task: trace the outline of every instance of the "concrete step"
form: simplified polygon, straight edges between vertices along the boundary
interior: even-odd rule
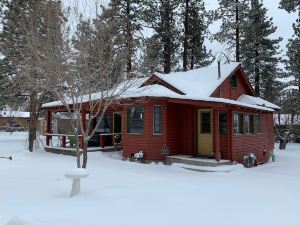
[[[204,158],[195,157],[187,155],[175,155],[173,156],[167,156],[166,159],[166,164],[169,165],[174,164],[172,163],[177,163],[190,165],[201,166],[208,166],[215,167],[225,165],[232,165],[233,163],[229,160],[220,160],[219,162],[214,159],[210,159]]]

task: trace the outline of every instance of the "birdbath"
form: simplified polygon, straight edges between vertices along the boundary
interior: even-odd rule
[[[65,175],[66,178],[73,179],[72,188],[71,192],[69,196],[71,197],[76,195],[80,193],[81,190],[80,185],[80,179],[85,178],[89,175],[87,169],[79,168],[75,168],[77,169],[73,169],[67,172]]]

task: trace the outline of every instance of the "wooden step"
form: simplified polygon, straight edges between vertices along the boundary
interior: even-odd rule
[[[172,156],[167,156],[166,159],[166,164],[169,165],[174,164],[172,163],[177,163],[190,165],[201,166],[209,166],[214,167],[224,165],[232,165],[232,162],[229,160],[220,160],[219,162],[214,159],[203,158],[195,157],[187,155],[176,155]]]

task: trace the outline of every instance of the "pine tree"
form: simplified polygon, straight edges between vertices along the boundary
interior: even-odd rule
[[[298,0],[281,0],[280,3],[280,8],[287,10],[289,12],[296,11],[296,10],[300,11],[300,1]]]
[[[189,69],[192,69],[209,65],[213,59],[211,51],[207,51],[204,42],[205,38],[208,34],[208,26],[209,24],[207,18],[207,13],[205,9],[204,2],[201,0],[185,0],[185,2],[182,6],[182,19],[184,27],[183,32],[183,65],[183,70],[185,71]]]
[[[241,58],[246,72],[249,76],[253,86],[254,85],[257,96],[262,96],[269,100],[274,100],[276,89],[274,89],[278,84],[274,81],[279,74],[278,64],[280,60],[278,56],[279,52],[279,43],[283,38],[271,39],[269,36],[275,32],[277,28],[273,26],[272,19],[267,17],[267,10],[259,0],[251,0],[251,8],[248,15],[247,22],[247,27],[245,24],[244,33],[244,37],[241,43]]]
[[[17,70],[16,64],[21,61],[22,57],[22,52],[24,48],[26,29],[21,24],[23,23],[22,19],[24,11],[28,9],[28,1],[8,1],[6,0],[1,2],[1,16],[3,29],[0,35],[0,53],[1,51],[0,66],[1,88],[1,92],[2,106],[8,105],[13,108],[15,108],[15,105],[21,104],[19,100],[24,98],[20,98],[22,91],[14,81],[16,76]]]
[[[157,52],[160,57],[162,57],[162,60],[158,60],[163,64],[161,65],[157,65],[158,68],[163,66],[163,73],[170,73],[178,64],[179,41],[178,18],[177,8],[179,7],[179,0],[145,0],[143,6],[143,19],[145,22],[147,27],[153,29],[155,37],[153,40],[155,39],[157,43],[159,42],[158,46],[162,48],[157,51]],[[156,55],[155,53],[151,55]]]
[[[62,17],[61,9],[61,5],[58,1],[26,0],[15,0],[13,1],[8,1],[3,5],[8,9],[4,12],[3,23],[3,30],[0,35],[1,41],[0,46],[0,50],[4,57],[2,61],[1,74],[5,74],[12,79],[12,83],[19,86],[11,86],[10,90],[18,96],[22,93],[28,99],[30,115],[29,130],[29,150],[33,152],[33,145],[36,138],[37,123],[42,104],[48,94],[43,85],[43,81],[46,76],[50,76],[53,71],[53,65],[57,66],[58,62],[62,63],[62,58],[59,56],[61,52],[61,47],[59,44],[62,40],[60,29]]]
[[[157,34],[155,34],[150,37],[144,40],[145,46],[142,50],[143,52],[141,61],[141,67],[142,71],[140,71],[146,75],[150,75],[154,73],[155,71],[158,72],[163,73],[163,47],[161,42]]]
[[[240,43],[244,36],[244,28],[247,23],[247,14],[249,10],[249,0],[219,0],[220,7],[216,12],[216,19],[221,19],[222,23],[220,31],[215,35],[215,39],[220,42],[227,45],[226,51],[228,51],[228,55],[231,55],[234,53],[234,61],[241,62],[241,50]],[[232,60],[231,56],[230,56],[229,60]]]
[[[127,73],[131,73],[134,69],[134,65],[136,65],[136,53],[140,44],[142,36],[141,35],[142,28],[141,23],[141,17],[140,0],[111,0],[108,7],[104,9],[101,17],[107,21],[107,23],[110,19],[116,28],[118,33],[124,37],[118,41],[121,41],[118,45],[119,48],[124,48],[127,53],[126,54],[127,65],[126,67]]]

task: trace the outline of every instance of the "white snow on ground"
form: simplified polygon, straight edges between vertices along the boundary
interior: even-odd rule
[[[249,169],[242,168],[229,172],[195,172],[172,166],[165,166],[161,164],[154,164],[147,165],[114,159],[118,158],[116,154],[95,152],[89,154],[88,168],[90,176],[82,181],[82,193],[72,198],[68,197],[72,181],[64,177],[65,172],[75,167],[76,162],[74,157],[51,154],[41,150],[33,153],[26,151],[26,134],[12,134],[0,133],[0,156],[13,155],[13,160],[0,159],[0,224],[17,225],[21,224],[58,225],[95,225],[100,224],[111,225],[129,225],[141,224],[145,225],[164,224],[181,225],[185,224],[226,225],[283,225],[300,225],[300,144],[288,144],[286,151],[276,150],[276,162]]]

